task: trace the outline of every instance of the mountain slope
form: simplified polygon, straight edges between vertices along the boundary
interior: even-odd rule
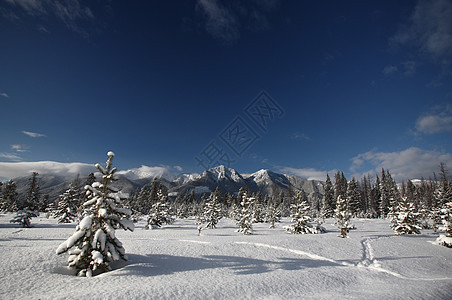
[[[293,194],[302,189],[307,193],[310,199],[321,199],[324,192],[324,183],[320,181],[309,180],[293,175],[281,174],[268,170],[260,170],[251,174],[242,175],[235,170],[222,165],[205,171],[200,174],[182,174],[176,177],[168,178],[162,173],[158,180],[162,184],[167,188],[170,196],[184,195],[187,192],[191,193],[194,190],[198,197],[203,194],[213,192],[218,185],[222,193],[229,193],[234,194],[238,192],[240,188],[247,189],[254,193],[261,191],[264,195],[278,195],[282,192],[287,196]],[[57,200],[59,195],[64,192],[75,178],[70,176],[66,177],[50,174],[40,174],[38,178],[42,195],[49,194],[49,199],[53,201]],[[149,172],[149,178],[144,171],[140,173],[124,171],[119,173],[119,180],[113,184],[127,194],[133,193],[138,189],[146,185],[150,185],[154,179],[156,172]],[[28,178],[23,177],[15,180],[18,192],[24,197],[28,187]],[[87,178],[79,178],[82,186]]]

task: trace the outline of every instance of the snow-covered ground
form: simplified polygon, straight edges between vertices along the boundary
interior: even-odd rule
[[[452,299],[452,249],[432,244],[438,235],[429,230],[424,230],[421,235],[405,236],[396,236],[389,227],[389,222],[385,220],[352,220],[358,229],[351,232],[348,239],[337,238],[338,231],[329,219],[326,223],[327,233],[316,235],[294,235],[285,233],[283,226],[288,225],[289,219],[277,224],[277,228],[268,230],[268,224],[254,224],[254,235],[244,236],[236,232],[237,226],[230,220],[222,219],[217,229],[205,229],[199,237],[193,219],[180,220],[162,229],[144,230],[144,222],[138,223],[134,232],[117,231],[117,237],[122,241],[130,261],[115,263],[113,271],[91,278],[78,278],[66,267],[67,255],[56,256],[55,249],[74,232],[75,224],[57,224],[56,220],[40,217],[32,219],[33,228],[22,228],[9,222],[13,215],[0,215],[0,299],[223,299]]]

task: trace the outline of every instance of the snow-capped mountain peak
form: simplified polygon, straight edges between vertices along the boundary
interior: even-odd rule
[[[228,168],[223,165],[222,165],[215,167],[208,170],[203,173],[204,174],[210,174],[212,178],[216,180],[216,181],[225,180],[231,180],[235,182],[240,182],[244,180],[242,176],[235,170],[231,168]]]

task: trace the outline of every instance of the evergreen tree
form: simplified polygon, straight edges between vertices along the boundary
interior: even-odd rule
[[[329,218],[333,216],[334,214],[335,205],[334,196],[334,191],[332,183],[330,178],[328,174],[327,173],[327,178],[326,178],[324,194],[323,200],[323,204],[321,216],[323,218]]]
[[[160,188],[157,193],[157,202],[153,204],[150,210],[149,215],[147,221],[147,225],[144,227],[147,229],[160,228],[164,224],[171,224],[172,220],[169,214],[169,209],[167,203],[167,197],[163,191]]]
[[[102,182],[95,182],[90,186],[85,186],[87,193],[88,201],[83,204],[85,209],[83,218],[76,228],[76,232],[68,239],[60,245],[56,251],[57,254],[63,254],[75,246],[74,250],[69,251],[68,265],[78,271],[78,275],[90,277],[96,273],[111,270],[109,262],[121,259],[128,260],[121,242],[115,236],[115,230],[119,228],[134,231],[134,223],[130,220],[131,212],[129,209],[122,207],[122,203],[126,196],[111,186],[112,182],[117,180],[115,174],[117,169],[112,167],[112,161],[114,157],[114,152],[107,152],[108,159],[106,163],[106,170],[97,163],[96,167],[102,175]]]
[[[351,215],[347,208],[346,199],[344,199],[339,195],[337,199],[335,214],[335,218],[336,220],[335,224],[337,224],[340,231],[340,233],[339,237],[345,238],[347,235],[350,229],[353,229],[354,227],[350,222]]]
[[[319,227],[314,227],[310,224],[311,218],[308,214],[310,209],[305,192],[302,190],[297,193],[296,198],[296,202],[291,205],[291,215],[293,224],[284,228],[290,233],[297,234],[314,234],[319,233]]]
[[[29,180],[29,185],[24,205],[22,206],[26,209],[34,211],[39,209],[40,195],[40,187],[38,182],[38,178],[39,174],[37,172],[33,172],[31,177]]]
[[[416,196],[416,187],[411,180],[408,180],[406,186],[405,193],[402,193],[403,196],[407,197],[408,201],[409,201],[415,204],[416,208],[418,208],[422,205],[421,204],[419,200]]]
[[[154,178],[153,182],[152,182],[150,191],[149,192],[149,205],[151,206],[160,201],[159,196],[159,191],[163,190],[157,178]]]
[[[347,181],[343,173],[338,171],[335,176],[335,196],[336,200],[340,195],[342,199],[346,199],[347,195]]]
[[[10,212],[17,211],[18,209],[18,194],[16,190],[16,185],[14,181],[13,180],[9,180],[4,186],[2,196],[2,201],[0,209],[2,211],[6,211]]]
[[[243,198],[243,195],[247,193],[245,189],[246,188],[241,187],[238,192],[237,199],[236,198],[237,202],[236,204],[240,205],[241,202]]]
[[[91,186],[95,181],[96,183],[96,178],[94,174],[95,173],[90,173],[87,177],[86,181],[85,182],[85,186],[87,185]]]
[[[398,203],[400,200],[400,194],[398,191],[397,185],[387,169],[386,174],[383,168],[382,171],[382,178],[380,184],[380,205],[379,209],[381,218],[385,218],[388,214],[391,206],[394,206],[392,202]]]
[[[439,230],[444,232],[446,234],[442,234],[438,237],[437,242],[439,244],[447,247],[452,248],[452,201],[444,204],[443,208],[441,210],[441,219],[442,223],[440,227],[439,226]]]
[[[221,203],[219,202],[218,193],[213,192],[215,193],[211,193],[209,199],[206,203],[204,207],[204,219],[207,223],[205,228],[209,228],[214,229],[221,218],[221,211],[222,211],[221,207]]]
[[[248,192],[244,192],[246,193],[243,193],[242,198],[240,204],[241,209],[238,216],[238,220],[237,224],[239,227],[238,232],[242,232],[245,236],[246,235],[252,234],[252,227],[253,219],[252,217],[253,213],[252,209],[254,206],[255,198],[251,197],[248,196]]]
[[[235,201],[233,197],[230,193],[227,193],[225,196],[223,209],[223,213],[225,217],[229,218],[233,218],[233,208],[235,204]]]
[[[139,213],[143,214],[147,214],[150,210],[152,206],[153,202],[152,204],[150,197],[150,192],[148,188],[148,186],[144,185],[141,189],[138,195],[137,196],[136,205],[136,209]]]
[[[266,195],[266,200],[267,206],[266,211],[265,222],[270,224],[269,228],[273,229],[274,227],[275,229],[275,224],[276,222],[280,222],[281,214],[281,213],[278,206],[275,202],[273,198],[268,195]]]
[[[361,211],[361,195],[360,190],[358,184],[355,180],[355,178],[351,178],[353,179],[348,183],[347,194],[347,203],[350,214],[351,213],[352,217],[356,217]]]
[[[38,205],[38,211],[44,212],[48,211],[49,205],[49,194],[44,194],[40,199]]]
[[[63,194],[59,196],[60,198],[57,209],[54,214],[54,216],[59,218],[57,223],[69,223],[74,221],[77,217],[78,204],[80,203],[80,198],[81,196],[79,190],[72,184],[70,184],[69,187]]]
[[[385,218],[387,215],[389,211],[390,199],[390,188],[388,185],[388,180],[386,179],[386,175],[384,169],[382,169],[380,187],[380,199],[379,214],[381,218]]]
[[[393,223],[392,228],[397,234],[419,234],[422,227],[419,222],[418,215],[415,211],[414,203],[410,202],[407,197],[402,197],[402,201],[400,201],[396,214],[397,216]]]
[[[31,218],[39,216],[39,213],[37,212],[26,209],[22,209],[24,210],[19,210],[16,214],[16,216],[11,220],[9,221],[12,223],[19,223],[25,228],[31,228]]]
[[[447,203],[451,201],[452,201],[452,189],[449,184],[449,182],[447,176],[448,172],[444,163],[440,163],[440,180],[439,184],[437,184],[435,189],[434,194],[435,203],[434,208],[440,209]]]
[[[364,176],[362,179],[361,184],[361,201],[362,213],[363,211],[365,217],[368,218],[372,217],[370,206],[371,200],[371,188],[369,180],[368,182],[368,177]]]
[[[380,214],[380,210],[381,192],[380,190],[381,186],[381,182],[378,176],[377,174],[375,182],[371,190],[371,196],[372,200],[371,209],[373,213],[374,217],[381,217]]]
[[[253,197],[255,198],[253,210],[253,216],[252,216],[254,224],[255,223],[263,223],[264,221],[264,214],[263,199],[262,192],[260,191],[254,196]]]

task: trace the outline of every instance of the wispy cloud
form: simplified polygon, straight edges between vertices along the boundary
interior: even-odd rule
[[[404,68],[404,75],[409,76],[414,76],[416,72],[417,67],[417,63],[414,61],[405,61],[407,62],[403,62],[402,64]]]
[[[88,33],[80,23],[84,23],[95,20],[94,14],[89,7],[81,4],[79,0],[6,0],[9,5],[9,10],[3,9],[2,11],[3,15],[15,16],[14,20],[20,20],[23,16],[23,14],[33,17],[43,19],[48,19],[50,15],[55,17],[64,23],[66,27],[75,32],[80,34],[85,37],[88,37]],[[40,25],[37,29],[42,32],[49,32],[44,26]],[[18,13],[24,13],[21,15]]]
[[[9,98],[9,95],[7,93],[3,92],[1,94],[0,92],[0,96],[5,98]]]
[[[397,66],[389,65],[387,66],[385,66],[382,72],[384,73],[382,74],[388,75],[394,73],[398,71],[398,67]]]
[[[412,179],[429,178],[434,172],[438,172],[440,162],[443,162],[452,167],[452,154],[433,150],[424,150],[416,147],[412,147],[401,151],[391,152],[377,152],[375,149],[364,153],[359,154],[351,159],[352,163],[350,169],[357,178],[367,174],[379,174],[382,168],[389,170],[393,178],[398,181]]]
[[[228,9],[217,0],[198,0],[197,6],[204,15],[206,19],[205,27],[208,33],[218,40],[227,43],[232,43],[236,41],[240,36],[239,30],[240,24],[236,16]]]
[[[27,152],[29,148],[28,146],[24,145],[17,144],[13,144],[12,146],[11,144],[11,149],[18,152]]]
[[[297,132],[295,132],[289,137],[293,140],[310,140],[310,137],[303,133]]]
[[[45,134],[37,133],[26,131],[22,131],[22,133],[33,138],[43,137],[47,137],[46,136]]]
[[[415,126],[417,133],[432,134],[443,132],[447,132],[452,131],[452,105],[446,105],[444,106],[437,106],[433,108],[426,114],[417,119]]]
[[[48,29],[44,26],[43,25],[39,25],[38,27],[38,31],[42,32],[43,33],[49,33]]]
[[[416,48],[420,54],[424,54],[429,56],[444,65],[450,65],[452,62],[452,22],[452,1],[448,0],[434,0],[430,1],[418,1],[409,19],[407,24],[402,25],[396,34],[391,40],[392,43],[399,46],[411,46]]]
[[[83,176],[96,171],[94,164],[76,163],[63,163],[51,161],[41,161],[39,162],[0,162],[0,178],[5,178],[9,179],[26,176],[33,172],[37,172],[41,174],[52,174],[64,176],[73,176],[79,174]]]
[[[22,159],[21,157],[15,154],[11,153],[6,153],[0,152],[0,158],[7,159],[13,161],[21,161]],[[0,167],[1,165],[3,163],[0,163]]]
[[[319,170],[312,168],[300,168],[284,167],[280,167],[278,172],[281,172],[285,174],[294,175],[311,180],[315,180],[324,181],[326,180],[326,176],[328,173],[331,177],[332,176],[338,171],[336,170],[331,170],[327,171]]]
[[[215,39],[224,44],[232,44],[239,40],[242,31],[247,30],[251,32],[257,32],[269,29],[271,25],[267,16],[271,11],[276,10],[279,6],[280,0],[250,1],[245,1],[241,2],[237,1],[213,0],[198,0],[196,6],[196,10],[198,14],[202,15],[205,21],[205,30]]]

